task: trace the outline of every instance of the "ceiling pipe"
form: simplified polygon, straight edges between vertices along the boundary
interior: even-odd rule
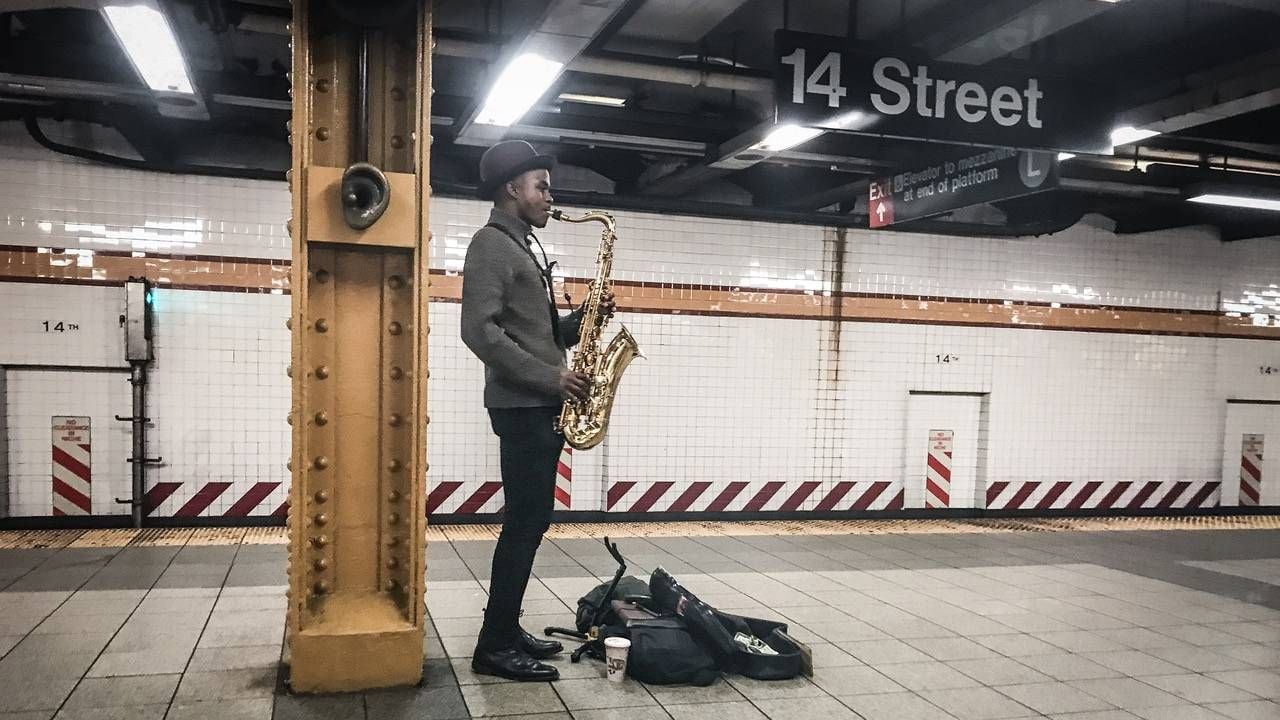
[[[1178,166],[1280,176],[1280,162],[1230,156],[1218,154],[1206,154],[1146,147],[1139,147],[1122,155],[1109,156],[1103,155],[1080,155],[1070,161],[1074,164],[1086,164],[1122,170],[1142,169],[1151,164],[1179,165]]]

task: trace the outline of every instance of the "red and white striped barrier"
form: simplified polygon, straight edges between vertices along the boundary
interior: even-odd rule
[[[503,509],[504,504],[500,481],[477,483],[469,483],[471,487],[459,494],[458,492],[465,484],[461,482],[442,482],[429,489],[427,501],[427,514],[445,512],[455,514],[480,514],[495,513]],[[452,501],[456,495],[464,499],[454,508]]]
[[[506,508],[501,482],[491,481],[477,484],[449,481],[439,483],[429,487],[426,510],[429,515],[438,513],[459,514],[488,514],[500,512]],[[565,447],[561,452],[557,465],[556,484],[554,490],[556,509],[571,509],[572,457],[572,448]],[[464,485],[471,486],[464,490]]]
[[[52,510],[53,516],[92,515],[91,430],[91,421],[89,417],[53,416],[52,421]]]
[[[1097,509],[1184,508],[1202,508],[1215,507],[1219,504],[1221,483],[1217,481],[1035,481],[993,482],[987,487],[986,500],[988,509],[1053,510]]]
[[[285,517],[288,511],[287,486],[279,482],[255,482],[242,492],[237,489],[231,497],[235,498],[225,510],[210,510],[216,502],[223,499],[234,484],[227,482],[211,482],[203,484],[192,494],[184,498],[178,491],[184,484],[179,482],[157,482],[144,495],[144,512],[148,515],[156,514],[167,517],[208,517],[212,516],[231,517],[266,516]],[[283,487],[284,491],[276,492]]]
[[[561,509],[571,509],[572,457],[572,448],[566,445],[562,448],[557,467],[557,473],[555,491],[556,508]]]
[[[713,482],[695,482],[676,488],[674,482],[643,483],[628,481],[611,483],[606,498],[606,510],[614,512],[642,513],[651,512],[723,512],[875,510],[901,509],[903,499],[901,485],[889,482],[840,482],[829,485],[813,481],[794,483],[778,481],[755,483],[740,481],[726,483],[713,490]]]
[[[1238,505],[1243,506],[1259,506],[1261,499],[1261,485],[1263,469],[1263,455],[1264,435],[1258,434],[1243,434],[1242,441],[1241,460],[1239,478],[1240,482]]]
[[[952,430],[930,430],[928,438],[928,451],[925,484],[925,508],[948,508],[950,499],[953,443],[954,434]]]

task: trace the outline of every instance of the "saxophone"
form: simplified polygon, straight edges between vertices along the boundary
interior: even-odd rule
[[[603,351],[600,342],[607,319],[600,314],[600,302],[608,290],[616,236],[614,219],[609,213],[591,210],[578,218],[571,218],[559,210],[553,210],[552,217],[560,221],[574,223],[599,222],[604,226],[596,262],[598,274],[589,287],[588,298],[584,304],[577,349],[572,358],[570,369],[587,375],[592,381],[587,399],[580,401],[571,398],[565,401],[556,426],[571,447],[580,450],[591,449],[604,439],[619,381],[626,368],[635,357],[642,356],[634,338],[624,326]]]

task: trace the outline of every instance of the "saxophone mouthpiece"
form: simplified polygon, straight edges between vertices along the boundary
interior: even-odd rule
[[[551,217],[561,222],[564,218],[563,210],[562,212],[560,209],[555,209],[551,211]]]

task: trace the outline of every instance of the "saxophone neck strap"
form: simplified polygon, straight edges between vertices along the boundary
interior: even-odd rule
[[[540,263],[532,251],[529,242],[519,238],[507,228],[500,224],[491,222],[484,226],[499,230],[521,248],[534,264],[537,269],[547,294],[548,306],[553,335],[558,347],[565,348],[566,346],[561,334],[558,312],[556,308],[552,276],[552,270],[556,263],[547,261],[545,251],[536,236],[531,231],[530,236],[537,243],[544,261]]]

